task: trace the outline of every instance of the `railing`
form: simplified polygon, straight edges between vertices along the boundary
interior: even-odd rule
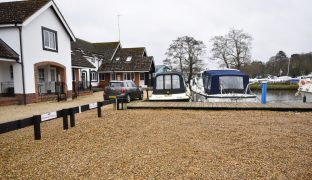
[[[40,96],[48,94],[64,94],[65,92],[65,83],[63,82],[42,82],[38,84],[39,92],[39,94]]]
[[[8,82],[1,82],[1,91],[2,95],[7,96],[14,96],[15,92],[14,94],[14,82],[10,81],[6,81]]]

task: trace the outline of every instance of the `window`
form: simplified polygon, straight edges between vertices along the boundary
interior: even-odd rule
[[[91,60],[92,63],[95,63],[95,59],[96,61],[95,57],[92,57]]]
[[[116,76],[115,78],[115,73],[111,73],[111,80],[115,80]]]
[[[56,81],[56,69],[50,69],[51,81],[54,82]]]
[[[75,77],[75,69],[72,69],[72,79],[74,82],[76,78]]]
[[[10,77],[12,81],[14,78],[13,67],[14,66],[10,65]]]
[[[222,76],[219,78],[220,84],[220,89],[244,89],[243,78],[244,77],[234,76]]]
[[[91,71],[91,81],[97,81],[97,72],[95,71]]]
[[[180,79],[178,75],[172,75],[172,89],[180,89]]]
[[[162,90],[163,88],[163,76],[158,76],[156,79],[156,89]]]
[[[171,89],[171,75],[165,75],[165,89]]]
[[[126,80],[133,80],[134,78],[134,74],[129,72],[127,73],[123,73],[124,77],[123,79]]]
[[[145,73],[140,73],[140,80],[145,80]]]
[[[126,60],[126,62],[130,62],[132,58],[132,56],[128,56]]]
[[[38,75],[39,81],[40,83],[45,81],[44,73],[44,69],[40,69],[42,68],[38,69]]]
[[[45,50],[57,52],[58,51],[57,38],[57,32],[47,28],[42,27],[42,33],[43,45],[43,49]]]
[[[120,57],[116,57],[116,61],[119,61],[120,59]]]
[[[105,81],[105,74],[104,73],[100,73],[99,76],[99,80],[104,81]]]

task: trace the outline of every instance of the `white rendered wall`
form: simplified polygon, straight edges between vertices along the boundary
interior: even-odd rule
[[[72,80],[71,59],[70,38],[68,34],[55,14],[51,8],[49,8],[23,28],[22,34],[23,42],[23,47],[25,70],[26,93],[35,93],[34,65],[39,62],[50,61],[56,62],[65,66],[66,68],[66,72],[67,84],[68,90],[72,90]],[[43,50],[42,39],[42,27],[45,27],[57,31],[58,52],[54,52]]]
[[[20,46],[19,31],[17,27],[7,27],[5,28],[0,28],[0,38],[8,45],[17,53],[20,55],[21,55],[20,50]],[[14,89],[15,93],[21,94],[23,93],[22,76],[21,64],[15,63],[13,63],[14,81]],[[1,64],[0,64],[1,67],[3,65]],[[2,82],[1,79],[0,82]]]

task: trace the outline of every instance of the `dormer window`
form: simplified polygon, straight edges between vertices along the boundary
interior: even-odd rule
[[[42,32],[43,48],[45,50],[57,52],[58,51],[57,38],[57,32],[47,28],[43,27],[42,28]]]
[[[120,57],[116,57],[116,61],[119,61],[120,59]]]
[[[126,62],[130,62],[132,58],[132,56],[128,56],[126,60]]]

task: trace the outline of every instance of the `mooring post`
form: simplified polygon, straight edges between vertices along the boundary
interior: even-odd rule
[[[149,100],[148,88],[146,88],[147,96],[147,100]]]
[[[70,118],[70,127],[74,127],[75,125],[75,117],[74,108],[70,108],[69,110]]]
[[[266,104],[267,90],[267,81],[262,81],[262,89],[261,87],[262,91],[261,102],[262,104]]]
[[[35,115],[34,117],[33,115],[34,127],[34,134],[35,140],[41,140],[41,130],[40,126],[41,120],[41,115]]]
[[[102,102],[97,102],[97,109],[98,117],[102,117],[101,109],[102,105]]]
[[[63,129],[66,130],[68,129],[68,109],[64,109],[62,110],[63,122]]]
[[[304,95],[303,98],[303,103],[306,103],[306,95]]]

